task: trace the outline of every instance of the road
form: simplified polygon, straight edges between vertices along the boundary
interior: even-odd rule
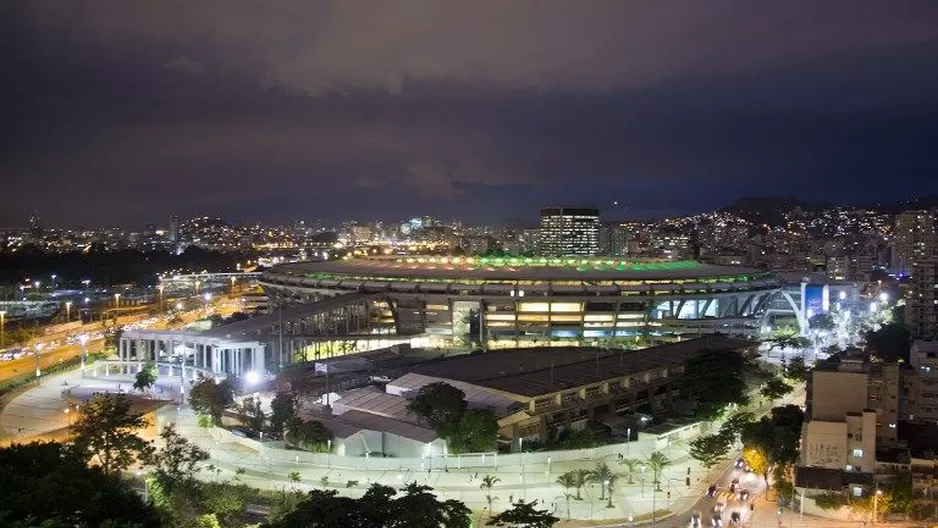
[[[35,349],[35,342],[30,347],[23,349],[28,352],[24,357],[15,360],[0,361],[0,381],[33,374],[36,368]],[[50,367],[79,356],[82,349],[79,344],[71,344],[40,351],[39,357],[39,366],[40,370]],[[186,325],[205,316],[206,312],[201,309],[183,313],[181,322],[172,324],[162,319],[155,319],[150,328],[158,329],[167,328],[178,328]],[[237,299],[228,299],[224,297],[219,297],[212,304],[212,313],[217,313],[227,316],[241,308]],[[86,345],[86,353],[90,354],[104,351],[104,338],[89,340]],[[118,326],[122,326],[139,323],[148,319],[147,315],[121,317],[118,321]],[[96,333],[100,334],[103,330],[100,324],[88,324],[77,333],[87,334]],[[39,343],[46,343],[54,341],[65,341],[66,335],[46,336]]]

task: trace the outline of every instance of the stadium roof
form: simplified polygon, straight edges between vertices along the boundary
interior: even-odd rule
[[[687,360],[707,350],[720,349],[743,350],[756,345],[752,341],[740,340],[718,335],[714,335],[633,351],[610,351],[594,348],[557,347],[547,348],[527,348],[451,357],[413,367],[413,372],[427,376],[464,382],[527,397],[534,397],[588,385],[614,378],[628,376],[655,369],[682,365]]]
[[[376,280],[461,279],[477,279],[515,281],[524,279],[547,280],[656,280],[703,278],[725,278],[755,276],[763,278],[771,274],[764,270],[731,266],[720,266],[691,261],[641,260],[604,257],[549,258],[545,257],[470,257],[409,256],[405,257],[374,257],[335,261],[294,263],[277,266],[270,272],[314,278],[363,278]]]

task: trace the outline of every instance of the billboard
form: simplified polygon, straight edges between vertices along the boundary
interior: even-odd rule
[[[809,284],[804,286],[804,304],[805,316],[809,319],[817,315],[829,313],[830,307],[830,291],[828,285],[813,285]]]

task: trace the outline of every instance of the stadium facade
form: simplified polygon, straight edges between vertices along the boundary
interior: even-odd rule
[[[558,339],[600,340],[641,336],[673,336],[688,337],[715,333],[746,337],[756,336],[772,306],[787,305],[796,316],[804,310],[784,292],[784,284],[775,274],[763,270],[706,264],[694,261],[644,261],[603,258],[387,256],[333,261],[296,263],[277,266],[264,273],[258,281],[277,305],[297,306],[352,292],[369,296],[363,308],[370,328],[405,335],[423,334],[478,338],[486,343],[499,340],[548,341]]]

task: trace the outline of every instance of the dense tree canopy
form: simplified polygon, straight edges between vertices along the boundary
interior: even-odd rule
[[[689,454],[696,460],[700,461],[703,466],[708,470],[715,466],[727,458],[730,446],[730,438],[722,434],[716,434],[699,436],[689,444]]]
[[[741,436],[747,451],[765,458],[766,468],[761,472],[765,473],[770,465],[777,465],[786,466],[794,463],[797,457],[804,414],[800,407],[793,405],[773,408],[770,416],[766,416],[743,427]]]
[[[36,248],[27,247],[15,252],[0,252],[0,282],[8,283],[19,282],[25,277],[46,276],[53,271],[59,276],[59,284],[77,287],[82,280],[89,280],[94,284],[155,284],[157,274],[172,269],[199,271],[235,271],[237,263],[251,258],[245,254],[211,252],[192,246],[180,255],[163,251],[152,251],[146,252],[134,250],[108,251],[93,245],[89,250],[64,253],[49,253]]]
[[[760,389],[760,394],[767,400],[775,400],[783,397],[793,391],[793,387],[777,376],[771,376],[765,381]]]
[[[191,390],[189,396],[189,404],[196,413],[202,416],[210,416],[214,425],[220,425],[223,412],[234,404],[234,382],[230,379],[226,379],[219,382],[212,378],[202,378]]]
[[[704,420],[712,420],[721,415],[729,404],[747,405],[746,386],[743,375],[747,364],[746,359],[737,352],[729,350],[713,350],[704,352],[686,362],[683,389],[688,397],[695,401],[695,413],[698,418]]]
[[[908,363],[910,355],[911,339],[911,332],[901,324],[897,323],[891,323],[882,326],[879,330],[871,331],[866,334],[866,340],[868,347],[876,358],[888,363],[902,361]]]
[[[71,450],[58,443],[18,445],[0,449],[0,526],[8,528],[24,528],[38,526],[46,528],[96,528],[108,526],[114,528],[158,528],[162,526],[158,512],[153,508],[144,504],[139,495],[116,476],[108,475],[98,467],[89,466],[84,459]]]
[[[431,488],[413,483],[404,488],[402,496],[393,488],[374,483],[360,499],[338,496],[336,491],[313,490],[291,511],[278,520],[265,524],[263,528],[384,528],[392,526],[396,528],[467,528],[471,526],[470,511],[463,503],[455,500],[442,501],[433,494]]]
[[[525,502],[524,499],[514,503],[511,508],[507,509],[492,517],[486,522],[487,526],[491,526],[507,528],[552,528],[560,519],[552,514],[547,510],[537,508],[538,501]]]
[[[133,413],[131,409],[131,401],[124,395],[101,394],[96,396],[82,406],[79,416],[72,428],[74,436],[73,443],[76,453],[99,465],[104,473],[109,474],[124,470],[141,458],[145,458],[152,449],[149,443],[138,436],[138,430],[146,426],[147,422],[142,415]]]
[[[415,397],[408,403],[408,410],[425,419],[430,425],[438,430],[456,426],[467,408],[467,402],[463,391],[444,382],[438,382],[423,386]]]
[[[291,418],[286,425],[285,439],[293,445],[309,451],[327,452],[329,443],[334,437],[332,432],[324,426],[321,422],[313,420],[309,421],[304,421],[298,418]]]

